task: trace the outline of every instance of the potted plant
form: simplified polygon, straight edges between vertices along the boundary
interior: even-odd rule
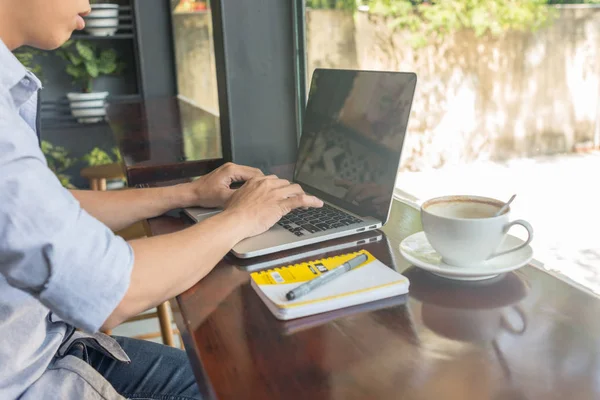
[[[71,189],[75,189],[75,187],[71,182],[71,176],[64,173],[79,160],[76,158],[72,158],[69,153],[65,148],[51,144],[51,143],[42,139],[41,145],[41,149],[45,157],[49,167],[54,173],[65,188]]]
[[[59,49],[58,53],[63,59],[67,61],[66,71],[73,79],[75,84],[81,88],[81,92],[76,92],[66,93],[70,102],[72,115],[81,123],[94,123],[103,120],[105,116],[105,102],[109,92],[93,92],[93,86],[94,80],[101,75],[108,75],[117,73],[121,66],[118,62],[116,52],[112,49],[98,50],[95,46],[88,42],[82,41],[69,41]]]
[[[91,11],[89,15],[85,17],[86,24],[85,31],[93,36],[112,36],[117,32],[119,20],[119,5],[105,1],[97,0],[95,1],[91,1]]]

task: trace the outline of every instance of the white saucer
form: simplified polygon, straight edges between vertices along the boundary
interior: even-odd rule
[[[450,279],[470,281],[489,279],[496,277],[500,274],[512,271],[527,265],[533,259],[533,250],[529,245],[519,250],[483,262],[480,267],[458,267],[449,265],[442,261],[441,256],[432,248],[427,239],[425,233],[421,231],[406,238],[400,243],[400,251],[404,258],[414,265],[437,275]],[[508,249],[524,242],[522,240],[508,234],[500,250]]]

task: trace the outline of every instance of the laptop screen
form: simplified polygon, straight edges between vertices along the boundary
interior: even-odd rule
[[[390,210],[399,164],[417,79],[412,73],[316,69],[313,75],[306,111],[295,171],[295,180],[320,198],[364,217],[371,216],[386,222]]]

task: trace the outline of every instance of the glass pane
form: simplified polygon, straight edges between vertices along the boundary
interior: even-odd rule
[[[476,1],[388,0],[305,0],[307,86],[316,67],[415,72],[419,77],[404,145],[399,175],[396,184],[396,194],[420,202],[436,196],[454,194],[472,194],[508,200],[512,194],[518,194],[512,206],[511,219],[524,218],[534,226],[534,257],[545,265],[600,293],[600,243],[595,234],[600,222],[600,212],[596,204],[600,197],[595,186],[595,172],[600,170],[600,46],[600,8],[588,4],[558,5],[541,2]],[[522,239],[526,236],[525,231],[515,227],[510,233]]]
[[[171,0],[173,33],[175,53],[177,78],[179,101],[180,105],[179,109],[184,137],[182,142],[186,159],[191,160],[221,157],[221,143],[219,131],[219,111],[213,38],[212,19],[209,2],[201,0]]]

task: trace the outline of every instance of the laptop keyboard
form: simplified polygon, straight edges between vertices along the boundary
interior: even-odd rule
[[[284,216],[277,224],[298,236],[302,236],[334,229],[353,224],[362,222],[362,220],[355,217],[340,210],[326,204],[321,208],[296,209]]]

